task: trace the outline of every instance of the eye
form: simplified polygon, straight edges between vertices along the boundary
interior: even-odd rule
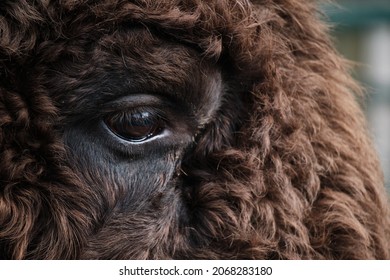
[[[113,115],[107,116],[104,120],[107,127],[115,134],[121,138],[128,141],[133,142],[142,142],[153,137],[162,133],[164,129],[165,124],[162,118],[158,114],[148,111],[144,111],[140,110],[135,112],[123,112],[117,113]]]

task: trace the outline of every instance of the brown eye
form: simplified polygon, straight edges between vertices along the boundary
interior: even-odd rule
[[[163,122],[159,116],[150,112],[144,111],[146,112],[123,112],[113,115],[111,115],[105,118],[104,121],[107,126],[113,133],[122,138],[128,141],[133,142],[141,142],[153,137],[159,134],[163,131]]]

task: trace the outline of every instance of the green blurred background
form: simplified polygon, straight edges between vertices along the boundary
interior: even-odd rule
[[[338,0],[331,3],[321,4],[321,8],[325,15],[326,20],[332,25],[332,34],[338,50],[347,58],[351,60],[359,63],[355,69],[354,74],[357,79],[366,87],[368,94],[365,107],[370,129],[378,152],[380,156],[385,178],[387,188],[390,194],[390,0]]]

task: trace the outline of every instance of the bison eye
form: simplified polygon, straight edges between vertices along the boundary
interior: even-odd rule
[[[104,121],[107,126],[114,134],[123,139],[127,141],[134,142],[142,142],[162,133],[164,129],[164,121],[157,113],[153,113],[149,111],[144,111],[140,110],[135,112],[122,112],[107,116]]]

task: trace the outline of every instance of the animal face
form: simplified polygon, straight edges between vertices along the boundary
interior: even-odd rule
[[[91,237],[95,244],[105,244],[118,229],[118,225],[122,224],[120,232],[134,240],[143,239],[146,233],[152,232],[149,242],[153,242],[153,235],[159,234],[159,227],[166,227],[166,231],[173,225],[188,227],[188,202],[183,198],[188,190],[183,187],[182,166],[184,156],[194,149],[200,135],[215,116],[223,101],[225,91],[220,66],[215,62],[203,58],[198,50],[155,34],[146,28],[130,26],[121,31],[113,30],[104,34],[98,39],[78,45],[77,55],[80,59],[69,59],[69,54],[65,50],[50,67],[42,66],[43,71],[34,75],[47,77],[44,85],[59,108],[60,120],[56,126],[66,150],[66,160],[82,182],[96,197],[100,197],[96,202],[100,209],[105,209],[102,221],[98,226],[99,232]],[[104,245],[103,252],[99,252],[100,256],[110,258],[114,253]],[[69,53],[74,47],[70,41],[67,47]],[[138,226],[139,220],[144,224]]]
[[[2,1],[0,12],[0,258],[25,259],[168,259],[172,258],[243,259],[361,259],[389,257],[390,224],[388,208],[379,165],[368,138],[363,117],[354,95],[359,89],[348,73],[343,61],[334,50],[312,3],[297,0],[275,1],[178,1],[174,0],[100,1],[21,1]]]
[[[181,172],[180,167],[183,154],[195,144],[196,137],[215,114],[221,103],[223,92],[221,75],[217,66],[201,59],[200,55],[195,50],[177,43],[168,43],[152,35],[145,29],[133,30],[129,29],[123,34],[108,35],[101,38],[93,49],[83,54],[85,59],[77,62],[67,61],[56,64],[54,69],[49,69],[53,74],[47,86],[60,105],[62,118],[63,140],[69,153],[69,160],[75,164],[76,170],[94,190],[98,191],[111,198],[110,205],[117,208],[119,212],[138,211],[161,211],[161,200],[176,202],[179,185],[175,181],[175,176]]]

